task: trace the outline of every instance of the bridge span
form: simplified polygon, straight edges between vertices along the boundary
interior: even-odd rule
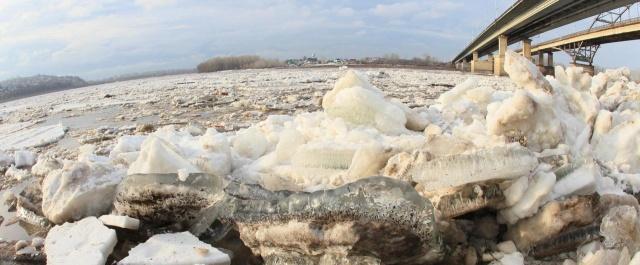
[[[548,67],[553,66],[553,52],[560,51],[565,51],[572,57],[573,63],[582,66],[588,71],[593,72],[593,60],[596,52],[602,44],[640,39],[640,18],[635,18],[608,25],[593,28],[543,42],[532,46],[530,52],[533,55],[538,55],[537,64],[542,67]],[[547,56],[547,61],[545,65],[544,57],[545,53]],[[579,48],[583,48],[583,52],[578,52]]]
[[[482,32],[460,53],[452,61],[459,70],[490,71],[497,75],[504,75],[503,65],[505,53],[508,45],[521,41],[524,55],[530,58],[532,49],[530,37],[534,36],[588,17],[597,16],[596,21],[602,14],[609,13],[615,9],[628,7],[632,4],[639,2],[639,0],[518,0]],[[579,53],[584,53],[587,47],[581,45]],[[489,55],[489,60],[478,60],[485,55]]]

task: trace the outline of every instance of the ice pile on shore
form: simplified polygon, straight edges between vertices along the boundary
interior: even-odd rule
[[[235,133],[222,133],[210,128],[165,126],[150,134],[120,137],[108,156],[96,156],[86,146],[77,161],[64,161],[64,167],[40,157],[32,171],[44,172],[42,212],[55,224],[108,213],[139,219],[142,232],[191,230],[198,236],[210,236],[219,244],[235,233],[253,253],[284,263],[333,261],[347,264],[361,262],[394,263],[400,255],[405,262],[435,261],[459,265],[463,260],[499,264],[520,264],[537,258],[596,265],[603,260],[626,265],[640,248],[640,207],[634,195],[640,191],[640,104],[640,86],[629,80],[628,70],[613,70],[591,77],[579,68],[555,68],[556,77],[544,77],[530,61],[510,51],[506,54],[505,69],[514,83],[513,90],[499,90],[489,86],[478,86],[472,78],[438,97],[436,104],[413,110],[372,85],[364,75],[349,70],[322,99],[322,111],[290,115],[275,115]],[[157,256],[145,250],[165,249],[177,236],[162,234],[133,249],[125,261],[133,263]],[[374,242],[391,244],[400,237],[407,246],[378,248]],[[415,219],[419,208],[424,219]]]

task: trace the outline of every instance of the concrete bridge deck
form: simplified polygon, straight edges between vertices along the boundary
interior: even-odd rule
[[[482,32],[458,55],[454,58],[453,62],[457,63],[465,60],[470,61],[476,52],[477,57],[487,55],[497,50],[502,46],[505,46],[519,41],[526,40],[530,37],[603,12],[632,4],[639,1],[635,0],[519,0],[506,11]],[[503,45],[499,43],[499,36],[505,36],[504,41],[507,42]]]
[[[587,46],[632,40],[640,39],[640,18],[635,18],[613,24],[594,28],[589,30],[585,30],[533,45],[531,48],[531,54],[546,53],[568,49],[577,45],[580,44]]]

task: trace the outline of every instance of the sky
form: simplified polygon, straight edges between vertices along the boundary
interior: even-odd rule
[[[408,0],[394,1],[372,0],[136,0],[57,0],[0,0],[0,80],[9,78],[39,74],[76,75],[88,80],[93,80],[121,74],[161,70],[193,68],[200,62],[210,57],[249,54],[278,59],[296,58],[313,54],[325,58],[355,58],[396,53],[404,57],[431,55],[448,62],[460,51],[485,27],[514,2],[513,0]],[[640,60],[629,60],[629,55],[640,53],[640,45],[635,41],[603,46],[596,58],[596,64],[608,67],[628,66],[633,69],[640,68]],[[586,20],[534,39],[534,43],[544,37],[585,29]]]

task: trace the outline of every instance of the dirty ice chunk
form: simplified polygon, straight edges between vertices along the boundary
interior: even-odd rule
[[[116,232],[106,227],[95,217],[88,217],[74,223],[66,223],[60,226],[56,226],[49,231],[45,241],[45,252],[47,259],[47,264],[54,265],[76,264],[81,261],[82,264],[93,265],[104,265],[108,257],[113,250],[117,242]]]
[[[591,198],[586,196],[574,196],[565,200],[559,201],[552,201],[548,203],[535,214],[531,217],[520,220],[514,225],[509,226],[505,238],[513,241],[517,246],[521,250],[529,249],[537,243],[551,238],[572,226],[584,226],[592,223],[596,217],[593,208],[593,203]]]
[[[45,126],[24,130],[15,131],[4,135],[0,135],[0,150],[15,150],[46,145],[52,143],[56,142],[64,136],[67,128],[60,124]]]
[[[128,175],[139,174],[153,174],[176,173],[181,169],[188,173],[200,173],[200,170],[182,156],[179,149],[171,143],[156,136],[150,136],[144,141],[139,155],[135,162],[131,164],[127,172]]]
[[[122,265],[139,265],[146,264],[169,265],[203,264],[220,265],[225,265],[230,264],[230,257],[226,254],[208,244],[201,241],[189,232],[181,232],[183,233],[163,234],[154,235],[144,243],[138,245],[129,251],[129,255],[118,263]]]
[[[118,227],[127,229],[136,230],[139,228],[140,221],[137,219],[126,216],[114,215],[104,215],[99,217],[99,220],[104,224],[110,226]]]
[[[198,216],[201,210],[216,203],[222,196],[223,180],[221,176],[199,173],[190,174],[184,181],[178,179],[178,174],[172,173],[170,174],[141,174],[129,175],[119,184],[113,204],[116,214],[136,218],[147,224],[158,226],[188,223]]]
[[[26,150],[19,150],[14,153],[14,156],[15,166],[19,168],[24,167],[33,166],[36,162],[36,156],[33,152]]]
[[[487,132],[492,135],[502,135],[512,139],[525,142],[528,148],[537,151],[554,148],[563,140],[564,136],[561,124],[555,113],[551,105],[544,102],[540,103],[538,99],[545,98],[550,99],[549,95],[543,93],[540,97],[535,98],[529,93],[523,90],[517,90],[513,96],[502,101],[489,104],[487,108]]]
[[[625,246],[634,251],[638,251],[640,246],[640,225],[638,216],[638,212],[634,206],[622,205],[610,209],[603,218],[600,227],[600,233],[604,238],[604,242],[605,247],[610,248],[621,246]]]
[[[102,214],[110,209],[115,193],[116,188],[125,174],[124,170],[115,168],[108,164],[80,162],[74,161],[72,162],[67,162],[62,169],[55,170],[45,177],[42,184],[43,199],[42,204],[42,210],[46,217],[53,222],[58,224],[68,221],[77,220],[87,216],[97,215]]]

